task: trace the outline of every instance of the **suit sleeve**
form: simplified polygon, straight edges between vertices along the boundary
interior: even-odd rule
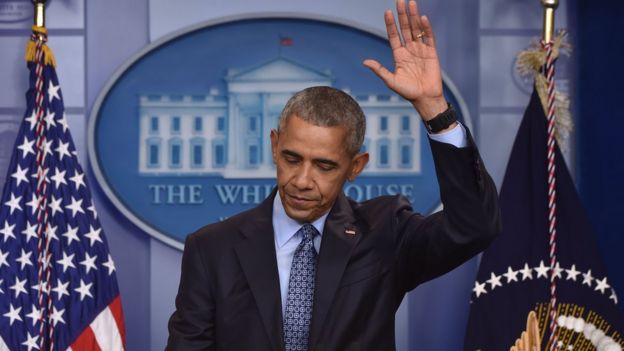
[[[189,235],[186,241],[182,261],[180,284],[176,300],[176,310],[171,317],[168,325],[169,337],[166,350],[215,350],[215,305],[212,292],[212,288],[206,267],[197,243],[197,235]]]
[[[484,166],[470,133],[467,129],[468,147],[458,148],[452,145],[431,140],[430,141],[444,210],[426,217],[413,212],[410,203],[404,198],[399,199],[394,210],[394,231],[400,244],[397,265],[406,292],[421,283],[434,278],[451,270],[485,249],[501,230],[501,224],[496,187]]]

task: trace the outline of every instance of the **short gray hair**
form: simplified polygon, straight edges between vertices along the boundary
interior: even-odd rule
[[[348,94],[340,90],[326,86],[317,86],[304,89],[291,97],[286,104],[281,114],[278,125],[278,131],[285,128],[288,118],[294,115],[311,124],[324,127],[343,126],[347,129],[346,143],[347,151],[352,155],[357,154],[360,150],[364,140],[366,125],[365,117],[361,108],[355,100]]]

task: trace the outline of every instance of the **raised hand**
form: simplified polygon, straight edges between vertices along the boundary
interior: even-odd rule
[[[400,27],[400,35],[391,9],[384,12],[384,18],[395,67],[393,73],[375,60],[370,59],[364,60],[364,65],[369,68],[384,81],[387,86],[401,96],[412,103],[425,120],[431,119],[448,107],[443,96],[441,72],[439,61],[435,45],[435,39],[431,24],[426,16],[420,16],[416,1],[412,0],[408,2],[409,12],[404,0],[397,0],[397,11]]]

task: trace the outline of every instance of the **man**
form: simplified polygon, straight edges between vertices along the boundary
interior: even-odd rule
[[[202,229],[187,238],[183,258],[181,280],[174,313],[169,322],[168,350],[394,350],[394,316],[405,294],[421,283],[447,272],[484,249],[500,230],[496,189],[484,168],[469,133],[457,123],[442,94],[442,79],[432,29],[426,17],[419,16],[415,1],[410,1],[408,10],[401,0],[397,6],[403,44],[390,10],[384,14],[396,67],[394,74],[372,59],[363,63],[372,70],[393,90],[411,102],[428,125],[444,211],[425,217],[413,212],[408,201],[400,196],[378,198],[357,204],[342,193],[344,182],[355,180],[368,162],[369,154],[360,151],[364,136],[365,120],[361,108],[347,94],[329,87],[314,87],[295,94],[283,110],[277,130],[271,132],[272,152],[277,171],[277,190],[258,207]]]

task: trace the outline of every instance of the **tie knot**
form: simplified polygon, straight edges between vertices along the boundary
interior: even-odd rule
[[[312,240],[318,234],[319,234],[317,229],[312,225],[308,223],[307,223],[303,225],[299,231],[303,234],[303,239],[306,240]]]

